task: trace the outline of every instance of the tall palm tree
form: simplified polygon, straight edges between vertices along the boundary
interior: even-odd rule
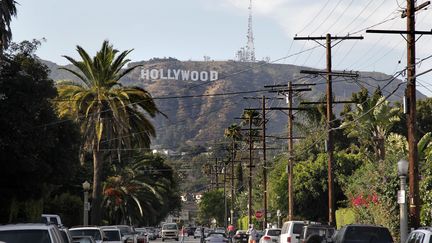
[[[16,7],[17,2],[13,0],[0,0],[0,56],[2,56],[3,50],[7,48],[9,43],[12,38],[12,32],[10,26],[10,24],[12,17],[16,16],[17,12]]]
[[[236,142],[242,139],[242,137],[241,126],[237,124],[231,124],[229,127],[224,130],[224,136],[227,138],[231,139],[231,191],[231,204],[230,206],[231,210],[234,210],[234,204],[235,200],[234,197],[235,193],[234,187],[235,189],[234,180],[234,166],[236,155]],[[231,215],[232,219],[233,215]]]
[[[92,223],[99,224],[101,220],[102,190],[102,170],[104,165],[103,156],[104,149],[112,149],[131,148],[133,144],[139,147],[149,147],[151,137],[155,137],[155,130],[147,115],[153,117],[159,112],[150,94],[144,89],[137,87],[124,87],[119,80],[138,66],[122,69],[130,60],[125,58],[132,50],[120,52],[112,47],[108,41],[104,41],[101,48],[92,59],[82,47],[77,46],[77,50],[82,60],[78,61],[68,56],[63,56],[70,61],[78,71],[74,69],[62,68],[75,76],[79,81],[62,81],[57,84],[60,100],[58,104],[59,115],[73,118],[80,124],[83,141],[82,152],[92,152],[93,158],[93,164]]]

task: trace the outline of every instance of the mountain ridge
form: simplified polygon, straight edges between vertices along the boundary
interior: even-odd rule
[[[317,100],[325,94],[326,82],[324,77],[300,74],[300,70],[311,68],[297,66],[289,64],[274,64],[263,62],[252,63],[231,61],[180,61],[173,58],[155,58],[147,61],[131,62],[128,67],[141,65],[122,79],[122,85],[140,86],[150,92],[159,108],[167,117],[160,116],[153,119],[158,135],[153,141],[153,146],[168,148],[175,150],[184,144],[193,145],[205,145],[223,138],[223,130],[231,124],[240,122],[235,118],[240,116],[244,108],[261,108],[261,103],[256,100],[244,100],[243,96],[259,95],[274,96],[264,91],[264,85],[282,84],[294,80],[298,83],[314,82],[319,84],[310,87],[313,91],[301,94],[301,99]],[[337,100],[349,100],[352,94],[359,91],[362,86],[373,92],[379,85],[383,90],[383,95],[387,96],[394,91],[394,94],[389,97],[390,101],[402,101],[403,94],[402,81],[386,74],[374,72],[361,72],[358,80],[333,77],[333,92]],[[287,115],[278,111],[269,113],[270,120],[268,134],[275,133],[280,134],[285,131],[287,120]],[[63,79],[76,79],[71,74],[63,70],[59,70],[60,65],[47,61],[42,61],[51,69],[50,78],[56,81]],[[208,77],[205,82],[196,80],[197,75],[204,78],[212,71],[217,73],[219,79],[211,81]],[[176,77],[180,77],[180,70],[189,71],[188,77],[196,81],[172,80]],[[286,106],[282,100],[271,100],[269,106]],[[418,91],[418,100],[426,97]],[[344,106],[338,105],[335,110],[340,111]],[[151,73],[155,78],[158,71],[157,79],[151,79]],[[70,64],[66,67],[73,68]]]

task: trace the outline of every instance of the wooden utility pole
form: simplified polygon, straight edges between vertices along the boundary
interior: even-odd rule
[[[416,56],[415,49],[416,35],[432,35],[432,31],[415,31],[415,12],[424,8],[430,4],[430,0],[425,2],[416,7],[415,4],[415,0],[407,0],[407,9],[402,13],[401,17],[403,18],[407,17],[407,30],[367,30],[366,33],[397,34],[401,35],[406,34],[407,48],[407,78],[406,99],[408,115],[407,116],[407,127],[408,133],[407,138],[408,142],[409,178],[409,209],[411,228],[418,228],[420,225],[420,205],[418,165],[417,131],[416,116]]]
[[[235,158],[236,150],[235,152],[236,146],[235,140],[233,137],[232,143],[232,147],[231,166],[231,179],[230,177],[231,183],[231,198],[230,217],[230,224],[233,225],[234,223],[234,218],[233,220],[234,214],[234,185],[234,166]]]
[[[252,178],[252,169],[253,164],[252,151],[253,146],[252,135],[252,117],[249,117],[249,169],[248,188],[248,225],[251,225],[252,223]]]
[[[262,132],[263,152],[263,177],[264,191],[263,195],[264,207],[264,213],[263,230],[266,228],[267,224],[267,196],[267,173],[266,152],[266,122],[267,124],[266,117],[266,97],[262,95],[262,119],[263,117],[262,126]]]
[[[326,146],[328,157],[328,220],[329,224],[334,225],[335,221],[334,183],[333,160],[333,123],[332,121],[333,117],[332,108],[333,104],[332,81],[332,64],[331,53],[332,45],[331,41],[336,40],[363,39],[363,36],[354,37],[356,36],[333,37],[329,34],[327,34],[326,37],[294,37],[294,40],[326,40],[326,45],[321,45],[326,48],[326,59],[327,93],[327,108],[326,112],[327,118],[327,128],[328,134]],[[338,41],[335,45],[339,43]]]
[[[288,164],[287,168],[288,180],[288,220],[293,220],[293,210],[294,206],[293,193],[293,122],[292,105],[293,101],[292,88],[292,84],[291,80],[288,84],[288,109],[289,107],[288,114]]]
[[[294,155],[293,146],[293,138],[294,140],[293,131],[293,110],[306,110],[303,108],[292,108],[293,100],[293,92],[296,91],[298,92],[303,91],[311,91],[311,88],[293,89],[294,86],[311,86],[316,84],[294,84],[290,81],[287,85],[277,85],[265,86],[265,88],[277,88],[269,91],[272,92],[285,93],[288,99],[288,108],[285,109],[288,110],[288,160],[287,170],[288,184],[288,220],[293,220],[294,216],[293,210],[294,208],[293,182],[293,159]],[[285,88],[288,87],[288,89]]]
[[[408,158],[409,162],[409,169],[410,205],[409,209],[411,222],[413,228],[418,228],[420,225],[420,203],[418,177],[418,152],[417,147],[416,124],[416,80],[415,75],[416,71],[415,50],[415,0],[407,0],[407,32],[408,30],[407,39],[407,47],[408,51],[407,56],[407,86],[406,95],[408,103],[408,115],[407,119],[408,137],[408,144],[409,154]]]

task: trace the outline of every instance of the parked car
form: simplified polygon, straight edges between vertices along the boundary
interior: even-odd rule
[[[432,242],[432,228],[428,227],[423,227],[416,230],[411,231],[407,238],[406,243],[427,243]]]
[[[0,241],[9,243],[28,243],[32,242],[55,243],[65,243],[57,226],[52,224],[9,224],[0,226]]]
[[[137,235],[134,228],[132,226],[128,225],[113,225],[113,227],[115,227],[120,230],[120,234],[122,235],[122,240],[123,242],[132,243],[138,243]]]
[[[246,230],[237,230],[235,235],[234,236],[234,243],[242,243],[246,242],[247,243],[248,241],[248,235]]]
[[[179,232],[178,225],[175,223],[164,223],[162,227],[162,241],[165,241],[165,239],[175,239],[177,242],[179,239]]]
[[[104,243],[123,243],[122,240],[122,236],[120,230],[115,228],[102,228],[102,230],[106,238],[105,237]]]
[[[194,239],[199,238],[203,237],[202,236],[202,228],[201,227],[197,227],[195,230],[194,235]]]
[[[207,227],[204,227],[204,237],[207,237],[209,233],[213,232],[213,230]]]
[[[157,239],[158,236],[157,235],[155,228],[149,227],[146,228],[147,235],[149,240],[153,240]]]
[[[332,240],[332,236],[334,235],[335,231],[335,227],[329,225],[317,224],[310,224],[304,226],[300,235],[300,242],[302,243],[306,243],[306,239],[312,235],[318,235],[321,239],[321,243],[325,243],[333,241]]]
[[[189,237],[190,236],[194,236],[194,232],[195,234],[196,227],[188,227],[187,230],[187,236]]]
[[[264,232],[263,236],[260,238],[259,243],[279,243],[281,231],[282,230],[277,228],[274,228],[270,229],[265,229]]]
[[[351,224],[353,225],[347,225],[341,228],[334,237],[333,240],[334,243],[353,243],[351,242],[360,243],[393,243],[392,237],[389,231],[386,227],[381,226],[371,225]]]
[[[66,227],[62,227],[60,228],[59,228],[61,235],[65,243],[72,243],[73,241],[72,237],[69,231]]]
[[[62,227],[63,225],[60,216],[55,214],[42,214],[41,217],[41,222],[46,224],[47,223],[51,223],[55,224],[59,227]]]
[[[208,235],[204,240],[205,243],[225,243],[229,242],[229,240],[226,234],[222,232],[216,232],[216,231],[208,234]]]
[[[283,226],[282,226],[280,238],[280,243],[299,243],[299,237],[301,233],[303,227],[306,223],[303,221],[286,221],[288,222],[284,222]]]
[[[73,236],[72,238],[74,243],[96,243],[96,242],[93,238],[92,236],[87,236],[83,235],[81,236]]]
[[[92,226],[85,226],[83,227],[71,227],[69,230],[69,231],[72,236],[72,237],[79,236],[89,236],[93,237],[94,241],[97,243],[102,243],[104,239],[104,234],[101,228],[100,227]]]

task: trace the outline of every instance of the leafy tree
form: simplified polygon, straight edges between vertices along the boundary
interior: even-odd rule
[[[345,119],[341,126],[346,129],[346,133],[348,137],[358,138],[359,142],[365,149],[374,151],[376,158],[382,162],[385,158],[385,141],[395,123],[400,120],[400,109],[396,107],[392,107],[384,95],[383,97],[378,89],[373,95],[355,106],[356,110],[345,113]]]
[[[10,26],[10,24],[12,17],[16,16],[17,12],[16,7],[17,2],[13,0],[1,0],[0,3],[0,58],[1,58],[4,50],[8,48],[9,42],[11,41],[12,37],[12,32]]]
[[[224,196],[222,190],[213,190],[203,194],[202,198],[199,204],[199,215],[198,213],[199,220],[202,224],[211,225],[211,219],[215,218],[219,225],[222,225],[224,221]]]
[[[83,138],[83,151],[91,151],[93,155],[93,183],[91,220],[93,224],[100,224],[101,220],[103,165],[104,167],[103,149],[130,148],[135,144],[140,147],[148,147],[150,143],[150,137],[155,136],[155,129],[146,115],[153,117],[159,112],[150,94],[144,89],[137,87],[123,87],[119,80],[138,66],[131,67],[124,70],[122,69],[130,60],[125,58],[132,50],[119,53],[108,41],[104,41],[100,49],[92,59],[82,47],[77,46],[77,50],[82,60],[77,61],[70,57],[65,56],[79,71],[63,68],[77,77],[80,81],[63,81],[57,84],[60,99],[64,101],[58,103],[58,109],[62,117],[71,117],[80,125]]]
[[[40,43],[36,41],[26,41],[15,45],[0,63],[0,91],[1,95],[0,102],[0,152],[1,156],[0,163],[1,167],[5,168],[0,179],[0,192],[2,199],[0,203],[0,219],[1,223],[39,219],[44,203],[43,199],[49,197],[50,193],[63,185],[71,184],[78,166],[78,156],[79,134],[77,129],[72,122],[59,119],[52,104],[52,100],[57,94],[52,80],[48,79],[48,68],[41,63],[33,53]]]

